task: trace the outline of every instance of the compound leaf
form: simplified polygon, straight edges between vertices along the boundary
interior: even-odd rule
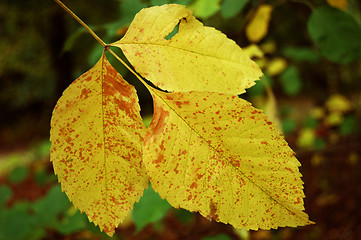
[[[114,230],[125,217],[135,202],[139,200],[144,190],[148,185],[148,180],[144,167],[141,162],[143,137],[146,131],[139,113],[140,109],[136,92],[133,86],[129,85],[111,65],[104,54],[96,65],[72,83],[64,92],[54,109],[51,124],[51,159],[56,173],[64,191],[75,206],[87,214],[88,218],[109,235],[113,234]]]
[[[137,72],[157,86],[168,91],[207,91],[237,94],[245,92],[262,74],[257,64],[250,60],[236,43],[214,28],[206,27],[193,16],[191,11],[180,5],[174,4],[162,5],[141,10],[136,16],[124,37],[111,45],[122,49],[125,55]],[[171,38],[166,37],[179,25],[178,32]]]
[[[145,136],[144,160],[153,188],[174,207],[198,212],[209,219],[232,224],[235,228],[258,229],[265,229],[276,228],[280,226],[301,226],[312,223],[303,211],[303,183],[298,168],[300,164],[287,144],[283,137],[261,111],[254,108],[248,102],[233,95],[205,92],[167,93],[155,91],[154,97],[154,116]]]

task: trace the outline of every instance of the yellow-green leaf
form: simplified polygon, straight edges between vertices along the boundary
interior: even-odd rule
[[[246,35],[248,39],[252,42],[258,42],[263,39],[266,34],[267,34],[269,22],[271,18],[271,13],[273,8],[271,5],[265,4],[261,4],[257,9],[252,19],[246,27]]]
[[[312,223],[303,211],[303,183],[298,168],[300,164],[282,136],[261,111],[254,108],[247,102],[233,95],[203,92],[171,93],[155,92],[154,97],[154,116],[145,136],[144,160],[153,188],[174,207],[179,207],[198,212],[209,219],[232,224],[235,228],[258,229],[265,229],[276,228],[280,226],[301,226]]]
[[[141,161],[142,151],[142,144],[145,132],[145,128],[139,113],[138,99],[134,87],[128,84],[116,70],[112,67],[103,54],[97,64],[76,80],[65,90],[54,109],[51,121],[51,159],[56,173],[64,191],[75,206],[87,214],[88,218],[109,235],[113,234],[114,230],[125,217],[134,204],[142,195],[143,191],[148,185],[148,179]]]
[[[193,16],[191,11],[180,5],[170,4],[157,6],[141,10],[135,17],[124,37],[111,45],[122,49],[125,55],[137,72],[159,87],[168,91],[211,91],[238,94],[242,93],[253,84],[263,74],[257,65],[252,61],[234,41],[229,39],[219,31],[210,27],[206,27]],[[177,33],[167,41],[168,36],[179,23],[179,28]]]

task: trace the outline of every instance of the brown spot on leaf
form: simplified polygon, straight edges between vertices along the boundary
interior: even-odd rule
[[[154,112],[151,124],[150,123],[149,130],[145,138],[145,141],[149,141],[152,136],[156,136],[162,134],[163,131],[166,125],[169,114],[169,112],[163,109],[161,105],[157,102],[157,97],[155,96],[153,96],[154,100]]]
[[[179,107],[177,108],[182,108],[182,105],[189,105],[190,102],[188,101],[174,101],[174,103]]]
[[[217,212],[217,207],[215,203],[214,203],[212,199],[210,201],[210,207],[209,205],[210,212],[208,216],[207,215],[207,219],[211,221],[212,219],[216,221],[220,221],[219,220]]]

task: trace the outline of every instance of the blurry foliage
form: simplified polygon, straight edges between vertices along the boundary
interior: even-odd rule
[[[86,231],[94,232],[94,238],[97,235],[102,236],[102,239],[108,239],[108,237],[100,232],[93,224],[88,222],[86,215],[73,208],[66,195],[61,190],[59,185],[53,185],[48,191],[45,196],[39,198],[35,201],[31,202],[24,200],[17,200],[11,205],[7,204],[10,199],[14,198],[12,190],[8,185],[2,184],[0,187],[0,240],[4,240],[13,239],[11,240],[45,239],[48,231],[55,231],[65,235],[79,233]],[[52,184],[55,184],[55,178],[53,178]],[[15,169],[10,175],[14,173]]]
[[[161,199],[159,195],[154,191],[150,185],[148,189],[145,190],[142,197],[139,202],[135,203],[132,212],[132,218],[137,230],[138,231],[142,230],[147,224],[152,223],[159,223],[163,218],[171,207],[171,205],[165,200]]]
[[[294,136],[296,148],[316,151],[311,160],[315,167],[325,161],[320,153],[330,145],[339,143],[345,137],[356,137],[360,135],[361,101],[360,67],[361,61],[361,5],[358,0],[276,1],[244,0],[149,0],[67,1],[63,1],[108,43],[115,41],[121,38],[135,15],[141,8],[168,3],[177,3],[189,6],[200,19],[207,25],[216,27],[233,39],[260,65],[266,75],[242,97],[249,98],[255,104],[267,109],[267,102],[273,101],[271,115],[279,117],[284,134]],[[64,29],[58,31],[57,16],[67,15],[52,1],[37,1],[5,0],[0,2],[0,105],[1,109],[0,132],[1,143],[18,142],[25,136],[32,137],[44,128],[43,132],[48,133],[50,113],[60,92],[90,66],[99,58],[102,48],[71,17],[63,17]],[[46,141],[28,151],[9,155],[0,163],[0,175],[8,174],[7,183],[0,183],[0,239],[42,239],[50,231],[66,234],[98,231],[87,219],[85,215],[74,209],[58,185],[51,187],[47,194],[33,203],[19,200],[10,206],[9,201],[14,194],[9,184],[19,184],[30,176],[42,187],[55,183],[55,176],[48,173],[43,165],[36,165],[34,174],[28,171],[26,165],[47,156],[50,142]],[[161,221],[168,212],[169,204],[149,188],[132,213],[133,221],[139,231],[150,223],[161,228]],[[187,224],[195,216],[191,213],[183,210],[172,210],[178,219]],[[152,103],[145,90],[138,90],[142,108],[152,108]],[[136,81],[120,64],[114,63],[109,59],[129,82]],[[349,163],[356,164],[359,158],[359,154],[351,150]],[[59,79],[59,72],[70,71],[70,79]],[[207,239],[230,239],[226,234],[202,238]],[[71,54],[70,60],[56,65],[65,54]],[[151,119],[151,110],[146,112],[145,121],[149,123]],[[259,10],[266,3],[267,12],[261,15]],[[49,36],[53,30],[60,34],[53,38]]]

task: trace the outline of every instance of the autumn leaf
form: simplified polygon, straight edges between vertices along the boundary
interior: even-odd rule
[[[153,95],[154,101],[154,116],[145,136],[144,160],[153,188],[174,207],[198,212],[209,219],[232,224],[235,228],[258,229],[267,229],[288,226],[294,227],[310,224],[307,214],[303,212],[303,184],[298,168],[300,164],[282,136],[261,111],[254,108],[248,102],[233,95],[205,92],[167,93],[155,91]]]
[[[267,33],[268,29],[269,22],[271,17],[271,13],[273,8],[271,5],[267,4],[261,4],[257,9],[252,19],[248,24],[246,27],[246,35],[248,39],[252,42],[258,42],[264,38]]]
[[[257,64],[250,60],[238,45],[216,29],[210,27],[206,27],[193,16],[191,11],[180,5],[174,4],[169,4],[141,10],[135,17],[124,37],[111,45],[121,48],[126,56],[137,72],[160,88],[169,91],[205,91],[220,92],[232,94],[239,94],[244,92],[263,74]],[[168,40],[168,36],[179,23],[178,32]]]
[[[145,128],[139,113],[140,109],[135,88],[127,83],[116,70],[112,67],[104,54],[95,66],[72,83],[64,92],[54,109],[51,121],[51,160],[63,190],[76,207],[87,214],[88,218],[111,236],[118,225],[125,217],[135,202],[139,200],[148,184],[148,180],[142,161],[142,144],[145,132]]]

